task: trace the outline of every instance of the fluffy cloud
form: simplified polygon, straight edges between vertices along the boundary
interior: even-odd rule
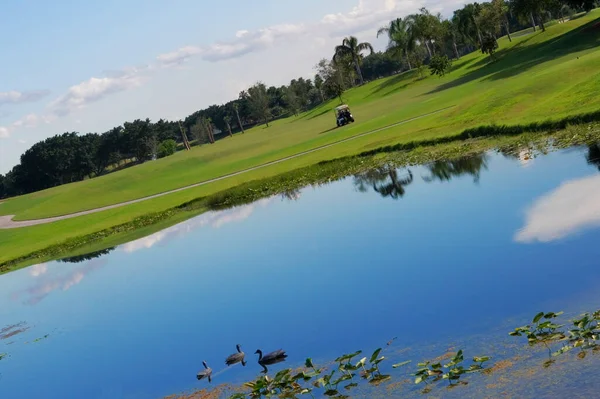
[[[157,61],[164,66],[170,66],[179,65],[183,63],[192,57],[198,54],[202,51],[199,47],[191,46],[185,46],[173,52],[162,54],[157,57]]]
[[[532,207],[527,210],[525,225],[515,235],[514,240],[522,243],[539,242],[551,242],[588,229],[600,226],[600,203],[597,199],[600,195],[600,174],[594,176],[573,180],[564,183],[553,191],[535,201]]]
[[[10,136],[10,132],[9,128],[8,128],[4,126],[0,126],[0,138],[7,138]]]
[[[49,105],[49,109],[55,114],[59,116],[64,116],[75,110],[81,109],[91,103],[99,101],[109,95],[131,89],[140,86],[143,81],[143,73],[145,69],[132,68],[126,70],[120,71],[109,76],[99,78],[93,77],[88,80],[76,85],[70,87],[66,94],[56,99]]]
[[[156,58],[160,63],[166,66],[178,65],[197,55],[206,61],[217,62],[240,57],[252,52],[261,51],[280,43],[296,40],[300,37],[308,35],[317,40],[352,34],[370,29],[373,30],[393,18],[418,9],[422,3],[418,1],[408,0],[404,1],[390,0],[360,0],[357,6],[347,13],[330,14],[323,17],[319,22],[311,24],[280,24],[252,31],[246,30],[238,30],[235,34],[235,40],[218,42],[204,47],[187,46],[173,52],[160,55]]]
[[[47,90],[37,90],[35,91],[22,92],[16,91],[0,92],[0,105],[7,104],[17,104],[21,103],[34,102],[39,100],[47,96],[50,92]]]

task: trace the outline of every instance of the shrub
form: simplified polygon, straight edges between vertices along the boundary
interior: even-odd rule
[[[176,144],[175,140],[169,139],[160,143],[157,150],[157,157],[159,158],[163,158],[171,155],[175,153],[177,148],[177,144]]]
[[[451,67],[451,62],[449,58],[445,55],[434,55],[431,59],[429,66],[432,75],[437,75],[441,77],[445,75],[449,71]]]

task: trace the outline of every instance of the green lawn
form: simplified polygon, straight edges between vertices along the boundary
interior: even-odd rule
[[[62,186],[12,199],[0,205],[0,215],[15,214],[17,220],[41,218],[71,213],[134,199],[195,183],[265,163],[447,107],[452,108],[370,135],[291,160],[203,186],[136,204],[95,214],[45,225],[13,230],[0,230],[0,262],[28,252],[61,242],[68,238],[97,231],[127,221],[149,212],[163,210],[194,198],[216,192],[248,180],[271,176],[321,161],[397,143],[454,135],[469,127],[491,124],[518,124],[592,111],[600,110],[600,50],[600,9],[568,23],[551,25],[546,31],[518,36],[510,44],[506,38],[500,39],[499,61],[488,65],[488,58],[479,53],[470,54],[455,62],[453,71],[442,78],[434,77],[418,80],[412,72],[372,82],[346,93],[343,99],[351,106],[357,120],[356,124],[336,129],[332,109],[338,103],[333,101],[300,116],[276,121],[268,128],[261,126],[229,138],[160,160],[133,167],[98,178]]]

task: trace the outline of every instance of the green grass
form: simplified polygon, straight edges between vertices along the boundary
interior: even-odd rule
[[[454,136],[469,128],[494,124],[523,124],[600,110],[600,52],[597,47],[600,42],[599,9],[566,24],[554,24],[545,31],[521,36],[509,43],[506,38],[500,39],[499,61],[488,65],[488,57],[477,52],[456,61],[452,72],[443,78],[434,77],[418,80],[412,72],[372,82],[346,93],[343,99],[351,106],[357,120],[355,124],[334,130],[333,101],[300,116],[276,121],[268,129],[261,126],[212,145],[196,147],[191,151],[178,153],[168,158],[125,169],[112,174],[11,199],[0,205],[0,215],[15,214],[18,221],[66,214],[134,199],[203,181],[275,160],[447,107],[452,107],[444,111],[291,160],[192,189],[136,204],[95,214],[50,224],[12,230],[0,230],[0,263],[63,242],[68,239],[103,230],[152,212],[160,212],[196,198],[216,193],[251,180],[266,178],[323,161],[398,144]]]

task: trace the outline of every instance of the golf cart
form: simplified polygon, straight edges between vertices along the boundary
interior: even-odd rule
[[[340,127],[355,121],[353,116],[350,111],[348,105],[342,105],[335,108],[336,122],[338,127]]]

